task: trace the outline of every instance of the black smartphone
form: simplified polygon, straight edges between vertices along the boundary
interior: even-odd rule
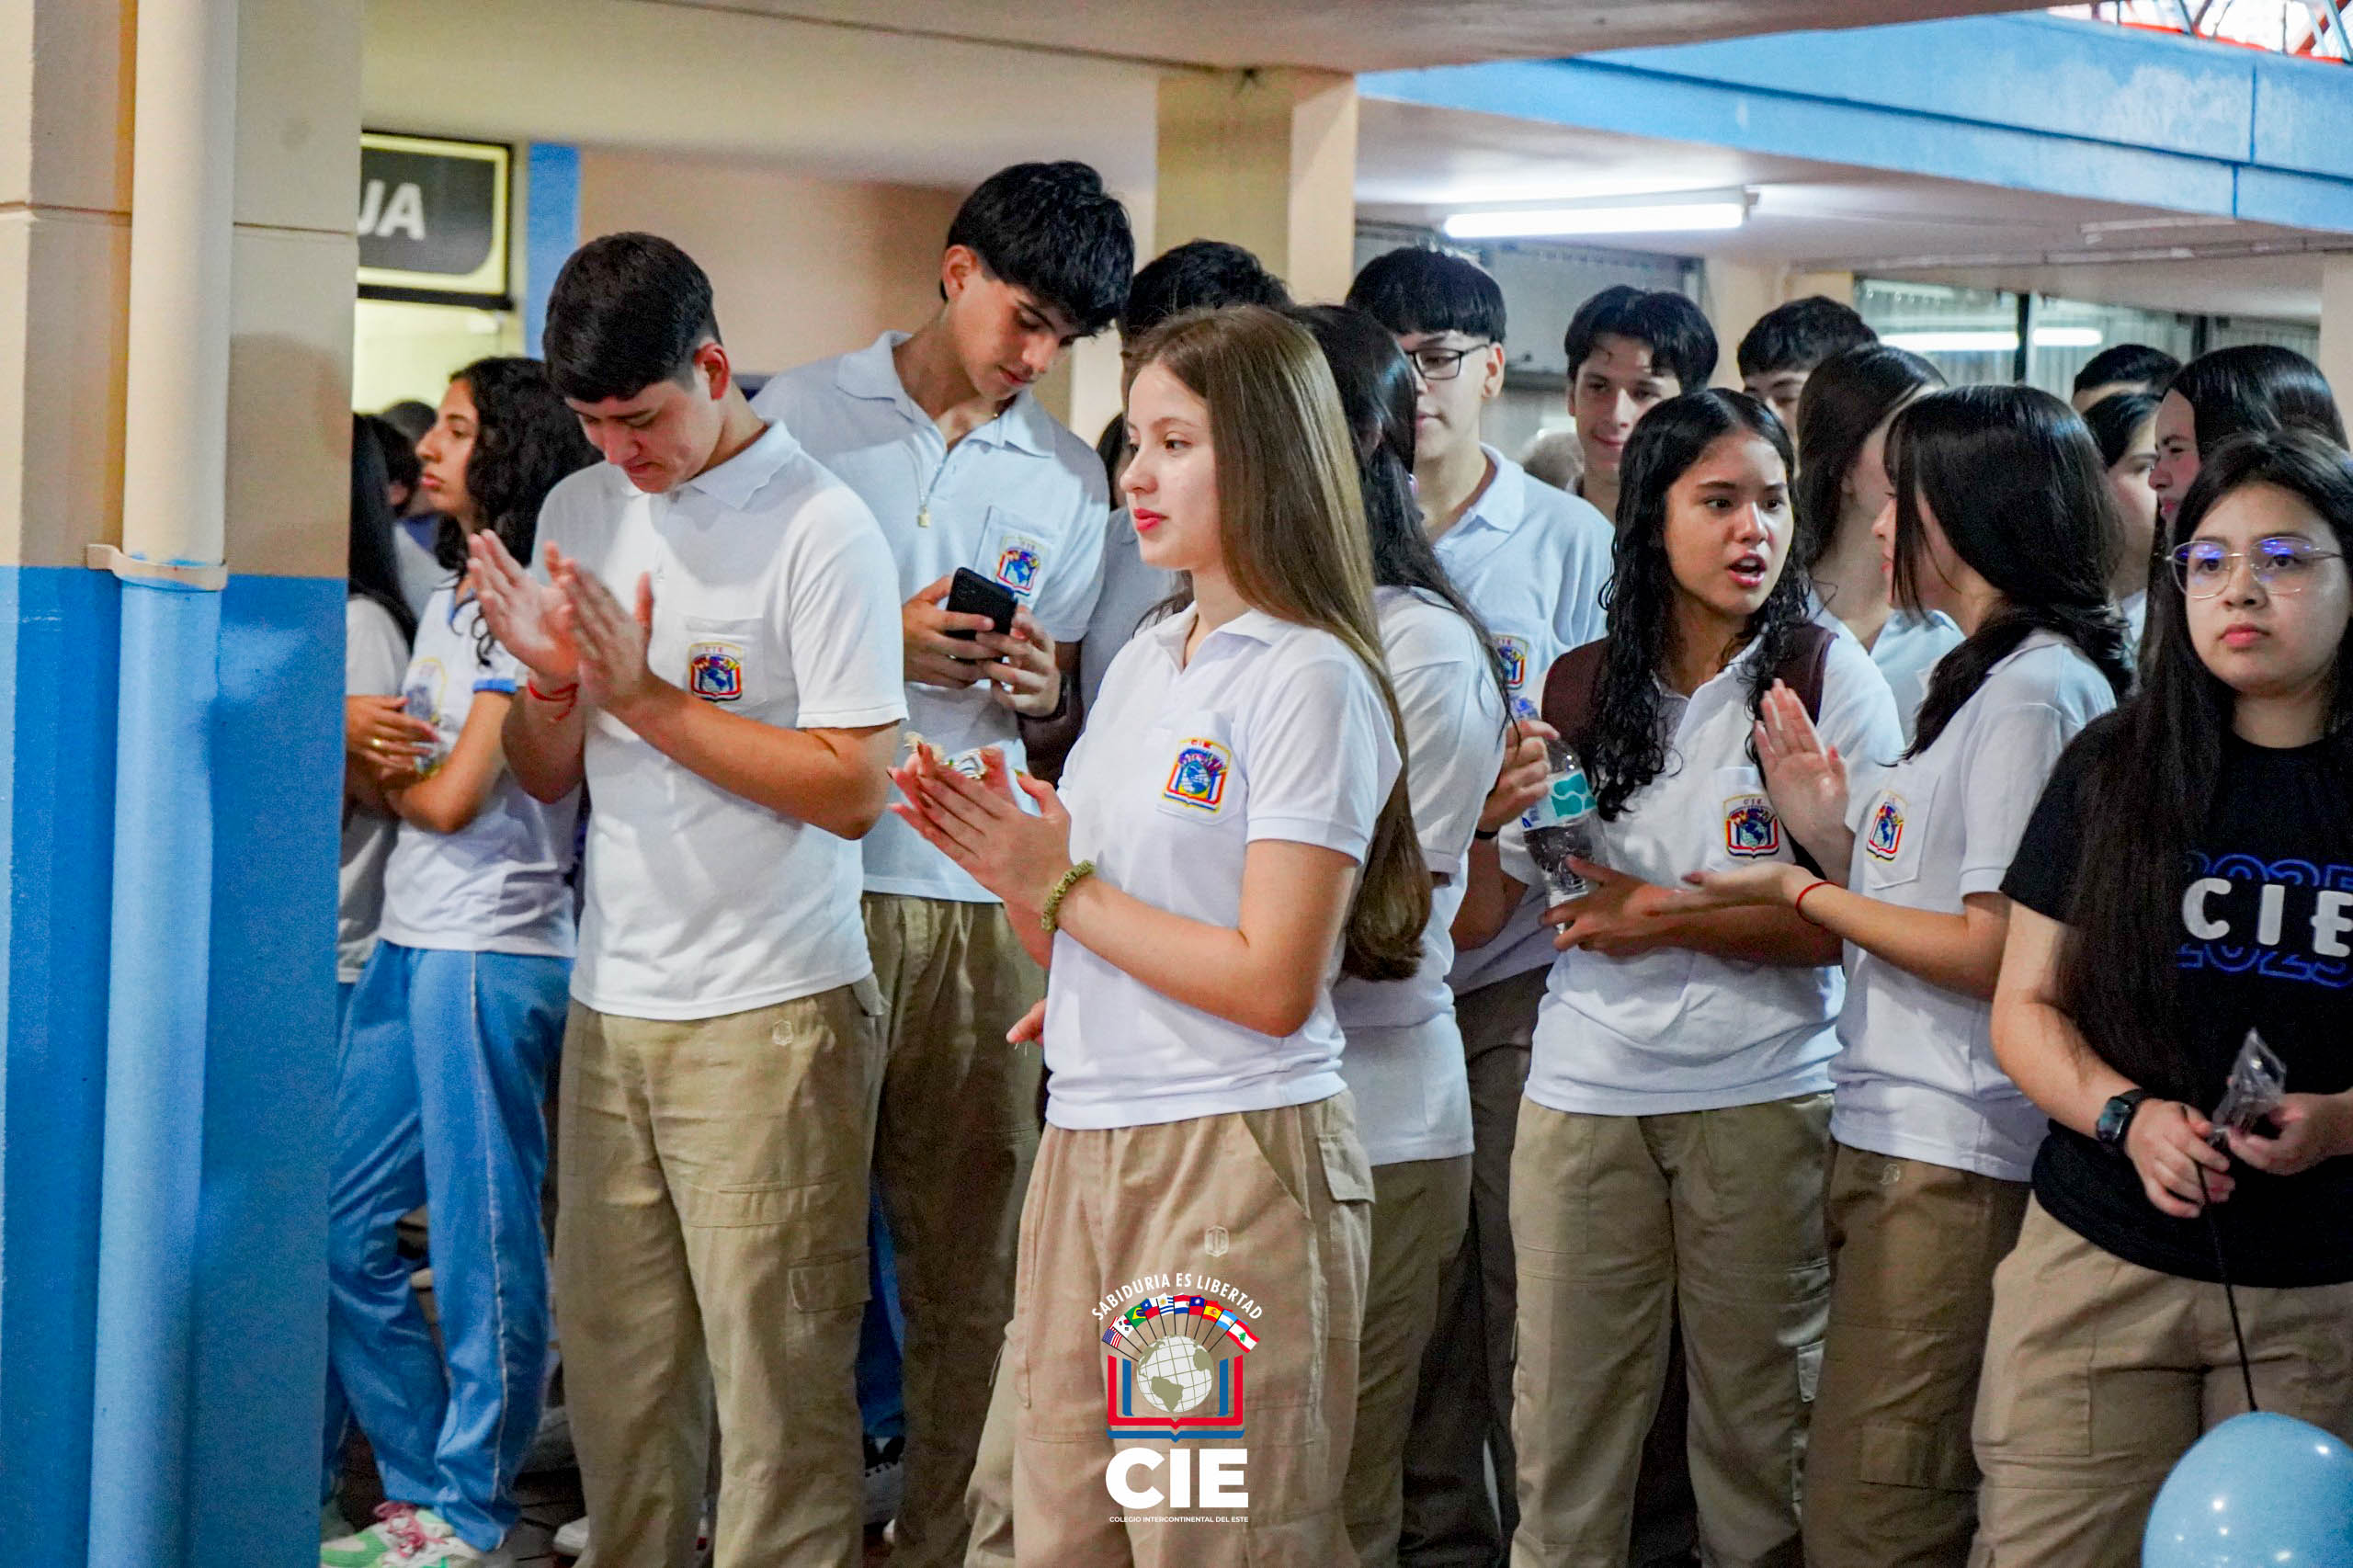
[[[1012,590],[968,567],[957,568],[944,608],[950,613],[990,616],[993,631],[1000,636],[1010,632],[1018,601]],[[973,631],[952,631],[947,635],[969,641],[977,635]]]

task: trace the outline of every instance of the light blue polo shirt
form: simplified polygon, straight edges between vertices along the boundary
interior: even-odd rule
[[[807,451],[864,500],[876,517],[896,565],[902,601],[963,565],[1012,589],[1050,637],[1063,642],[1084,635],[1099,590],[1108,500],[1108,480],[1093,449],[1050,415],[1030,392],[1020,392],[994,418],[949,447],[933,419],[906,393],[892,354],[908,335],[886,332],[867,348],[801,367],[769,381],[753,402],[759,414],[782,423]],[[885,814],[861,843],[866,891],[989,903],[995,898],[894,815]],[[910,682],[907,686],[908,727],[952,756],[992,744],[1002,747],[1014,767],[1027,762],[1015,714],[992,699],[985,683],[958,690]]]

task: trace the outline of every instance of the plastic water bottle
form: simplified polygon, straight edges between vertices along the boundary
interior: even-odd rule
[[[1549,908],[1566,903],[1589,894],[1594,886],[1570,865],[1572,857],[1597,864],[1599,847],[1594,796],[1580,759],[1563,740],[1546,741],[1550,767],[1546,791],[1519,819],[1527,847],[1543,880]],[[1523,698],[1514,703],[1515,717],[1530,720],[1538,717],[1536,710]]]

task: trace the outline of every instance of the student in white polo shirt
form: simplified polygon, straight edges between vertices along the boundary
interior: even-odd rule
[[[1949,618],[1934,609],[1899,605],[1893,596],[1874,526],[1895,494],[1888,469],[1890,425],[1907,403],[1944,386],[1944,377],[1928,361],[1903,348],[1870,342],[1834,354],[1815,367],[1802,394],[1795,434],[1803,460],[1792,489],[1799,535],[1798,556],[1814,587],[1817,623],[1853,633],[1889,683],[1907,740],[1937,664],[1964,635]]]
[[[520,1514],[511,1488],[537,1425],[549,1346],[548,1272],[539,1214],[548,1149],[541,1108],[557,1050],[575,933],[570,884],[577,793],[534,800],[508,772],[501,738],[520,671],[486,626],[470,585],[446,569],[464,559],[468,536],[492,538],[528,556],[543,497],[595,457],[536,359],[495,356],[472,363],[451,380],[420,454],[440,485],[443,584],[429,596],[400,684],[402,711],[433,737],[415,764],[380,776],[381,798],[401,823],[383,870],[379,941],[350,993],[339,1060],[328,1204],[329,1366],[324,1440],[330,1478],[348,1413],[369,1439],[387,1497],[372,1525],[321,1543],[324,1568],[506,1564],[502,1542]],[[397,1250],[397,1222],[418,1205],[428,1206],[439,1344],[409,1285],[412,1266]]]
[[[868,503],[896,563],[910,728],[955,756],[995,744],[1022,765],[1022,724],[1055,715],[1099,585],[1108,490],[1094,450],[1051,417],[1030,389],[1072,343],[1109,324],[1125,298],[1133,254],[1125,211],[1085,164],[1024,164],[996,173],[968,196],[947,233],[939,311],[915,334],[886,333],[866,349],[805,366],[768,382],[755,403]],[[1013,1244],[1037,1135],[1038,1052],[1006,1049],[1004,1034],[1041,995],[1043,980],[993,895],[903,823],[886,817],[862,843],[865,929],[888,1012],[888,1060],[875,1142],[874,1177],[892,1239],[906,1331],[903,1367],[907,1442],[893,1557],[915,1568],[961,1563],[967,1534],[963,1498],[987,1405],[991,1365],[1011,1307]],[[1019,605],[1009,637],[943,608],[959,567],[1007,588]]]
[[[1352,284],[1348,301],[1386,325],[1419,372],[1414,479],[1440,566],[1483,621],[1496,648],[1509,699],[1537,699],[1544,674],[1557,655],[1603,634],[1602,594],[1610,575],[1611,526],[1592,506],[1540,482],[1480,438],[1482,413],[1502,392],[1506,306],[1497,282],[1472,262],[1432,249],[1404,247],[1370,261]],[[1489,1501],[1488,1465],[1508,1476],[1514,1290],[1508,1203],[1512,1141],[1544,976],[1554,954],[1532,895],[1491,941],[1457,951],[1449,976],[1467,1066],[1474,1125],[1474,1170],[1469,1229],[1442,1280],[1439,1321],[1428,1342],[1406,1461],[1404,1539],[1407,1560],[1450,1563],[1493,1561],[1508,1540],[1517,1511],[1506,1487],[1498,1508]],[[1477,827],[1488,840],[1528,802],[1501,793]],[[1520,740],[1513,762],[1543,775],[1543,744],[1533,730]]]
[[[1446,576],[1424,531],[1413,485],[1417,374],[1384,325],[1358,309],[1321,306],[1293,312],[1314,333],[1331,366],[1358,455],[1383,651],[1403,720],[1414,822],[1434,902],[1414,975],[1392,983],[1344,978],[1334,989],[1335,1012],[1347,1040],[1341,1068],[1356,1102],[1375,1188],[1370,1276],[1360,1347],[1357,1418],[1344,1498],[1350,1543],[1364,1568],[1395,1568],[1403,1511],[1404,1464],[1424,1353],[1438,1314],[1441,1272],[1459,1255],[1467,1224],[1472,1179],[1472,1124],[1469,1085],[1446,973],[1453,957],[1449,926],[1461,903],[1471,838],[1505,756],[1506,716],[1498,661],[1484,628]]]
[[[1338,1562],[1347,1551],[1339,1504],[1354,1410],[1372,1187],[1340,1064],[1331,986],[1340,972],[1397,980],[1415,972],[1431,895],[1400,768],[1397,710],[1382,667],[1357,466],[1328,368],[1305,328],[1259,306],[1178,317],[1142,344],[1127,408],[1135,455],[1123,483],[1148,561],[1192,574],[1194,604],[1142,633],[1120,653],[1063,777],[1069,798],[1023,776],[1017,792],[995,752],[982,782],[925,753],[898,771],[909,820],[1004,899],[1033,951],[1052,964],[1048,999],[1016,1032],[1043,1039],[1051,1072],[1048,1119],[1022,1220],[1016,1307],[1005,1367],[1014,1392],[995,1408],[1014,1420],[1013,1535],[1019,1564]]]
[[[863,1550],[859,1426],[851,1370],[867,1287],[868,1165],[881,1072],[881,1004],[858,918],[857,840],[880,815],[904,697],[890,554],[863,504],[747,403],[733,381],[704,273],[666,240],[625,233],[595,240],[568,259],[551,294],[546,339],[553,380],[608,461],[558,487],[543,511],[546,581],[487,544],[473,551],[486,616],[532,676],[505,726],[508,756],[526,788],[550,797],[585,779],[592,796],[581,940],[562,1071],[557,1270],[573,1427],[600,1568],[687,1568],[693,1561],[712,1398],[722,1443],[716,1564],[856,1564]]]
[[[2054,763],[2078,731],[2112,707],[2131,682],[2123,624],[2108,601],[2118,528],[2099,453],[2079,418],[2054,396],[2004,384],[1931,393],[1894,417],[1894,497],[1876,525],[1903,608],[1944,614],[1966,637],[1937,667],[1912,744],[1898,762],[1855,788],[1787,692],[1770,699],[1759,757],[1777,816],[1822,865],[1822,877],[1783,862],[1704,873],[1702,903],[1793,907],[1847,941],[1848,987],[1839,1018],[1826,1214],[1834,1287],[1805,1474],[1804,1560],[1814,1568],[1963,1562],[1975,1528],[1978,1481],[1969,1437],[1998,1264],[2017,1243],[2046,1117],[2000,1070],[1991,1040],[1991,1002],[2009,919],[2001,883]]]
[[[1607,641],[1563,656],[1546,706],[1586,767],[1598,809],[1591,891],[1546,915],[1563,926],[1539,1022],[1513,1161],[1512,1222],[1519,1280],[1515,1441],[1520,1515],[1515,1562],[1623,1562],[1643,1439],[1658,1406],[1675,1306],[1690,1370],[1690,1467],[1704,1550],[1712,1562],[1758,1563],[1795,1559],[1799,1465],[1827,1292],[1821,1208],[1839,981],[1837,940],[1788,910],[1677,911],[1686,873],[1794,857],[1750,750],[1756,711],[1776,679],[1815,693],[1818,731],[1847,757],[1893,759],[1902,744],[1886,686],[1858,645],[1812,624],[1803,574],[1790,561],[1787,434],[1767,407],[1745,394],[1709,390],[1661,403],[1636,427],[1626,456]],[[1537,876],[1518,824],[1504,832],[1502,867],[1478,854],[1459,929],[1493,928]]]

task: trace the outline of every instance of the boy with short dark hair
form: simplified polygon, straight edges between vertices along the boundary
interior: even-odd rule
[[[996,746],[1013,768],[1025,765],[1024,727],[1055,717],[1066,703],[1072,644],[1084,634],[1100,585],[1108,487],[1094,450],[1049,415],[1031,390],[1073,343],[1110,324],[1127,300],[1134,251],[1125,211],[1086,164],[1017,165],[994,175],[969,196],[950,224],[939,263],[941,306],[912,334],[887,331],[868,347],[793,369],[765,385],[754,406],[781,423],[872,509],[895,565],[910,729],[959,760]],[[1023,949],[1001,903],[895,816],[882,821],[862,845],[862,918],[888,1013],[886,1062],[874,1147],[873,1174],[893,1248],[906,1330],[903,1366],[906,1432],[893,1562],[926,1568],[962,1562],[968,1530],[963,1500],[987,1407],[992,1365],[1012,1307],[1018,1214],[1038,1137],[1039,1050],[1006,1046],[1006,1033],[1043,994],[1043,972]],[[960,567],[1004,588],[1017,606],[1008,631],[994,631],[990,618],[944,608]]]
[[[1623,448],[1641,415],[1663,400],[1706,387],[1720,358],[1715,334],[1698,305],[1681,293],[1617,285],[1587,298],[1574,315],[1563,337],[1569,383],[1567,401],[1586,463],[1579,493],[1607,517],[1615,518]]]
[[[584,874],[585,906],[562,1066],[557,1278],[573,1427],[601,1568],[674,1568],[693,1559],[712,1396],[722,1442],[717,1568],[789,1562],[853,1568],[863,1553],[859,1422],[850,1373],[866,1287],[867,1172],[882,1070],[881,1008],[857,905],[858,840],[881,813],[904,700],[895,584],[888,549],[863,503],[744,399],[719,338],[708,278],[676,246],[650,234],[614,234],[585,244],[563,267],[550,299],[545,344],[551,379],[606,460],[558,484],[541,511],[546,575],[534,578],[484,531],[470,546],[483,612],[494,634],[532,674],[504,723],[506,756],[526,791],[550,801],[586,781],[594,796]]]
[[[1745,335],[1735,353],[1745,392],[1770,406],[1794,437],[1798,404],[1807,378],[1821,361],[1847,347],[1877,341],[1877,335],[1850,306],[1819,294],[1785,302],[1762,315]]]
[[[2107,397],[2122,392],[2161,393],[2180,368],[2180,361],[2169,353],[2136,342],[2114,345],[2093,356],[2074,379],[2070,403],[2080,414]]]

